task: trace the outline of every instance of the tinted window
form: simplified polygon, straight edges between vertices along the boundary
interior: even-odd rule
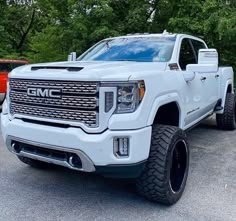
[[[196,64],[197,62],[194,52],[192,48],[192,46],[189,40],[190,39],[183,39],[181,45],[179,61],[179,64],[182,70],[186,70],[186,66],[189,64]]]
[[[173,50],[176,38],[174,37],[132,37],[130,38],[120,38],[105,40],[101,42],[97,45],[92,48],[87,52],[80,57],[79,60],[84,61],[126,61],[149,62],[166,62],[170,60],[172,55]]]
[[[206,49],[206,47],[204,43],[196,40],[191,40],[192,42],[192,44],[196,53],[197,59],[198,57],[198,53],[200,49]]]
[[[8,72],[8,73],[14,69],[15,68],[26,64],[22,63],[10,63],[2,62],[4,63],[0,63],[0,72]]]

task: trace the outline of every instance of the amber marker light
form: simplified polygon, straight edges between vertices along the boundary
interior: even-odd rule
[[[141,102],[144,96],[145,92],[145,85],[144,81],[140,81],[138,82],[139,96],[139,102]]]

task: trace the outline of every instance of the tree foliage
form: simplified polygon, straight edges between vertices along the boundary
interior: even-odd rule
[[[220,52],[222,64],[233,65],[236,69],[236,61],[235,57],[236,51],[236,0],[230,0],[137,0],[59,0],[0,0],[1,19],[0,22],[0,57],[25,58],[33,62],[57,61],[66,59],[68,53],[72,51],[82,52],[96,42],[104,38],[111,36],[123,35],[130,33],[140,33],[149,32],[156,33],[161,32],[166,29],[171,32],[176,33],[187,33],[204,38],[210,47],[216,47]]]

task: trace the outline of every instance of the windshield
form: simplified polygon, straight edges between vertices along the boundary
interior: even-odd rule
[[[78,60],[83,61],[125,61],[148,62],[168,62],[171,58],[176,38],[174,37],[134,37],[130,38],[118,38],[105,40],[99,43],[93,47],[81,56]]]
[[[4,62],[2,63],[0,63],[0,72],[8,72],[8,73],[12,71],[13,69],[26,64],[22,63],[13,63],[9,62],[11,63]]]

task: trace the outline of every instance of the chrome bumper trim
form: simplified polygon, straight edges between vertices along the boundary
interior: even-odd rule
[[[37,160],[45,162],[62,166],[66,167],[70,169],[86,172],[93,172],[96,170],[94,165],[93,163],[86,154],[79,150],[78,150],[56,146],[40,143],[35,142],[18,138],[16,137],[8,136],[6,142],[7,147],[9,151],[17,155],[18,156],[26,157]],[[82,168],[77,168],[71,165],[68,161],[64,161],[55,159],[34,154],[23,151],[21,151],[18,153],[15,152],[12,146],[12,141],[14,141],[34,146],[42,148],[45,148],[60,151],[64,151],[64,152],[76,154],[80,159],[82,164]]]

